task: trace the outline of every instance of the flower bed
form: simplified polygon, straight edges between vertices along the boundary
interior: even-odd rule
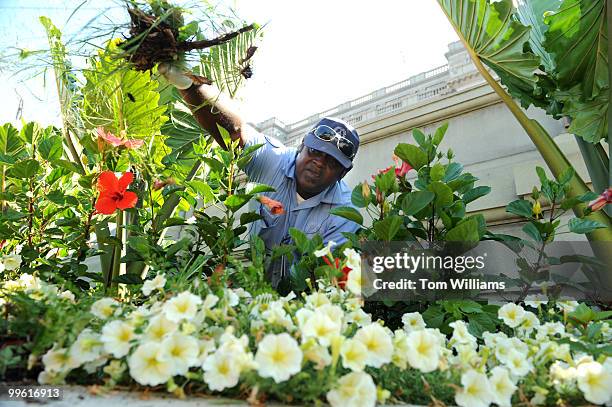
[[[254,297],[243,289],[219,289],[213,292],[207,284],[173,294],[173,283],[161,275],[142,289],[149,295],[144,303],[136,305],[108,297],[75,301],[71,295],[24,273],[18,280],[2,284],[3,312],[9,315],[8,323],[14,332],[24,321],[19,317],[29,312],[32,324],[43,326],[27,348],[33,350],[28,359],[28,369],[44,368],[37,377],[41,384],[75,383],[100,385],[104,389],[121,388],[163,390],[179,396],[201,393],[243,398],[252,403],[274,400],[292,403],[328,402],[333,406],[365,406],[379,403],[454,404],[471,407],[495,404],[501,406],[528,402],[532,405],[603,403],[609,401],[612,389],[612,360],[608,357],[612,332],[608,323],[596,322],[609,317],[609,313],[597,313],[586,306],[573,303],[548,304],[529,302],[524,306],[507,304],[499,308],[498,315],[505,325],[499,333],[483,332],[481,340],[471,334],[466,323],[460,320],[451,323],[452,334],[449,338],[437,329],[428,328],[420,313],[408,313],[402,316],[403,328],[393,331],[363,311],[361,298],[353,292],[321,283],[311,294],[300,297],[263,294]],[[360,269],[356,266],[350,274],[359,275]]]

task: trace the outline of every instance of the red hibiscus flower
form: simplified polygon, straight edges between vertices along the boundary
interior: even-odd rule
[[[109,215],[114,213],[116,209],[124,210],[129,208],[133,208],[136,204],[138,199],[137,194],[126,189],[133,180],[134,176],[132,172],[126,172],[118,179],[112,171],[103,171],[98,179],[97,187],[100,193],[95,206],[96,212],[102,214]]]
[[[110,132],[106,132],[101,126],[96,129],[98,136],[98,138],[115,147],[124,147],[128,149],[133,149],[141,147],[144,143],[144,140],[132,139],[124,140],[116,136]],[[125,131],[121,131],[121,135],[125,138]]]
[[[399,163],[400,159],[397,156],[393,155],[393,160],[394,160],[396,164],[395,169],[396,176],[401,178],[405,176],[412,168],[409,164],[403,161],[402,160],[400,165]]]
[[[597,198],[589,203],[588,206],[592,211],[597,211],[601,209],[607,205],[608,204],[612,203],[612,187],[611,187],[606,190]]]
[[[273,215],[279,215],[285,213],[285,211],[283,205],[278,201],[277,201],[265,196],[258,196],[256,199],[270,210]]]

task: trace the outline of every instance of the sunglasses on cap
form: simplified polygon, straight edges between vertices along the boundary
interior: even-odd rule
[[[311,132],[314,136],[320,140],[327,142],[335,141],[337,147],[347,158],[352,159],[355,155],[355,146],[352,141],[343,136],[339,134],[333,129],[326,125],[320,125],[313,129]]]

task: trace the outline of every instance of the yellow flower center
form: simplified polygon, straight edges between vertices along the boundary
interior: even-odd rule
[[[270,356],[273,362],[279,364],[281,364],[285,362],[286,358],[286,354],[279,349],[277,349],[273,351]]]

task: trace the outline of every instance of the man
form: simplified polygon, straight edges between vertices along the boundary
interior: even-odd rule
[[[341,245],[346,239],[341,233],[356,231],[359,227],[356,223],[328,213],[334,207],[351,205],[351,191],[341,179],[350,171],[359,146],[359,136],[351,125],[338,118],[324,118],[308,132],[297,149],[285,147],[280,141],[262,134],[246,124],[231,104],[210,85],[196,86],[187,76],[179,75],[167,66],[160,66],[159,71],[180,90],[182,96],[191,109],[198,123],[213,136],[221,146],[226,147],[217,127],[219,125],[228,130],[232,140],[238,139],[242,147],[263,144],[253,155],[252,159],[245,169],[250,181],[272,186],[277,191],[269,193],[268,197],[281,203],[285,213],[275,214],[266,205],[260,204],[257,210],[263,218],[254,224],[251,233],[260,235],[267,249],[290,242],[289,228],[294,227],[311,236],[318,233],[322,236],[325,244],[331,241]],[[282,264],[274,264],[268,272],[268,277],[274,287],[288,275],[288,266],[283,260]]]

